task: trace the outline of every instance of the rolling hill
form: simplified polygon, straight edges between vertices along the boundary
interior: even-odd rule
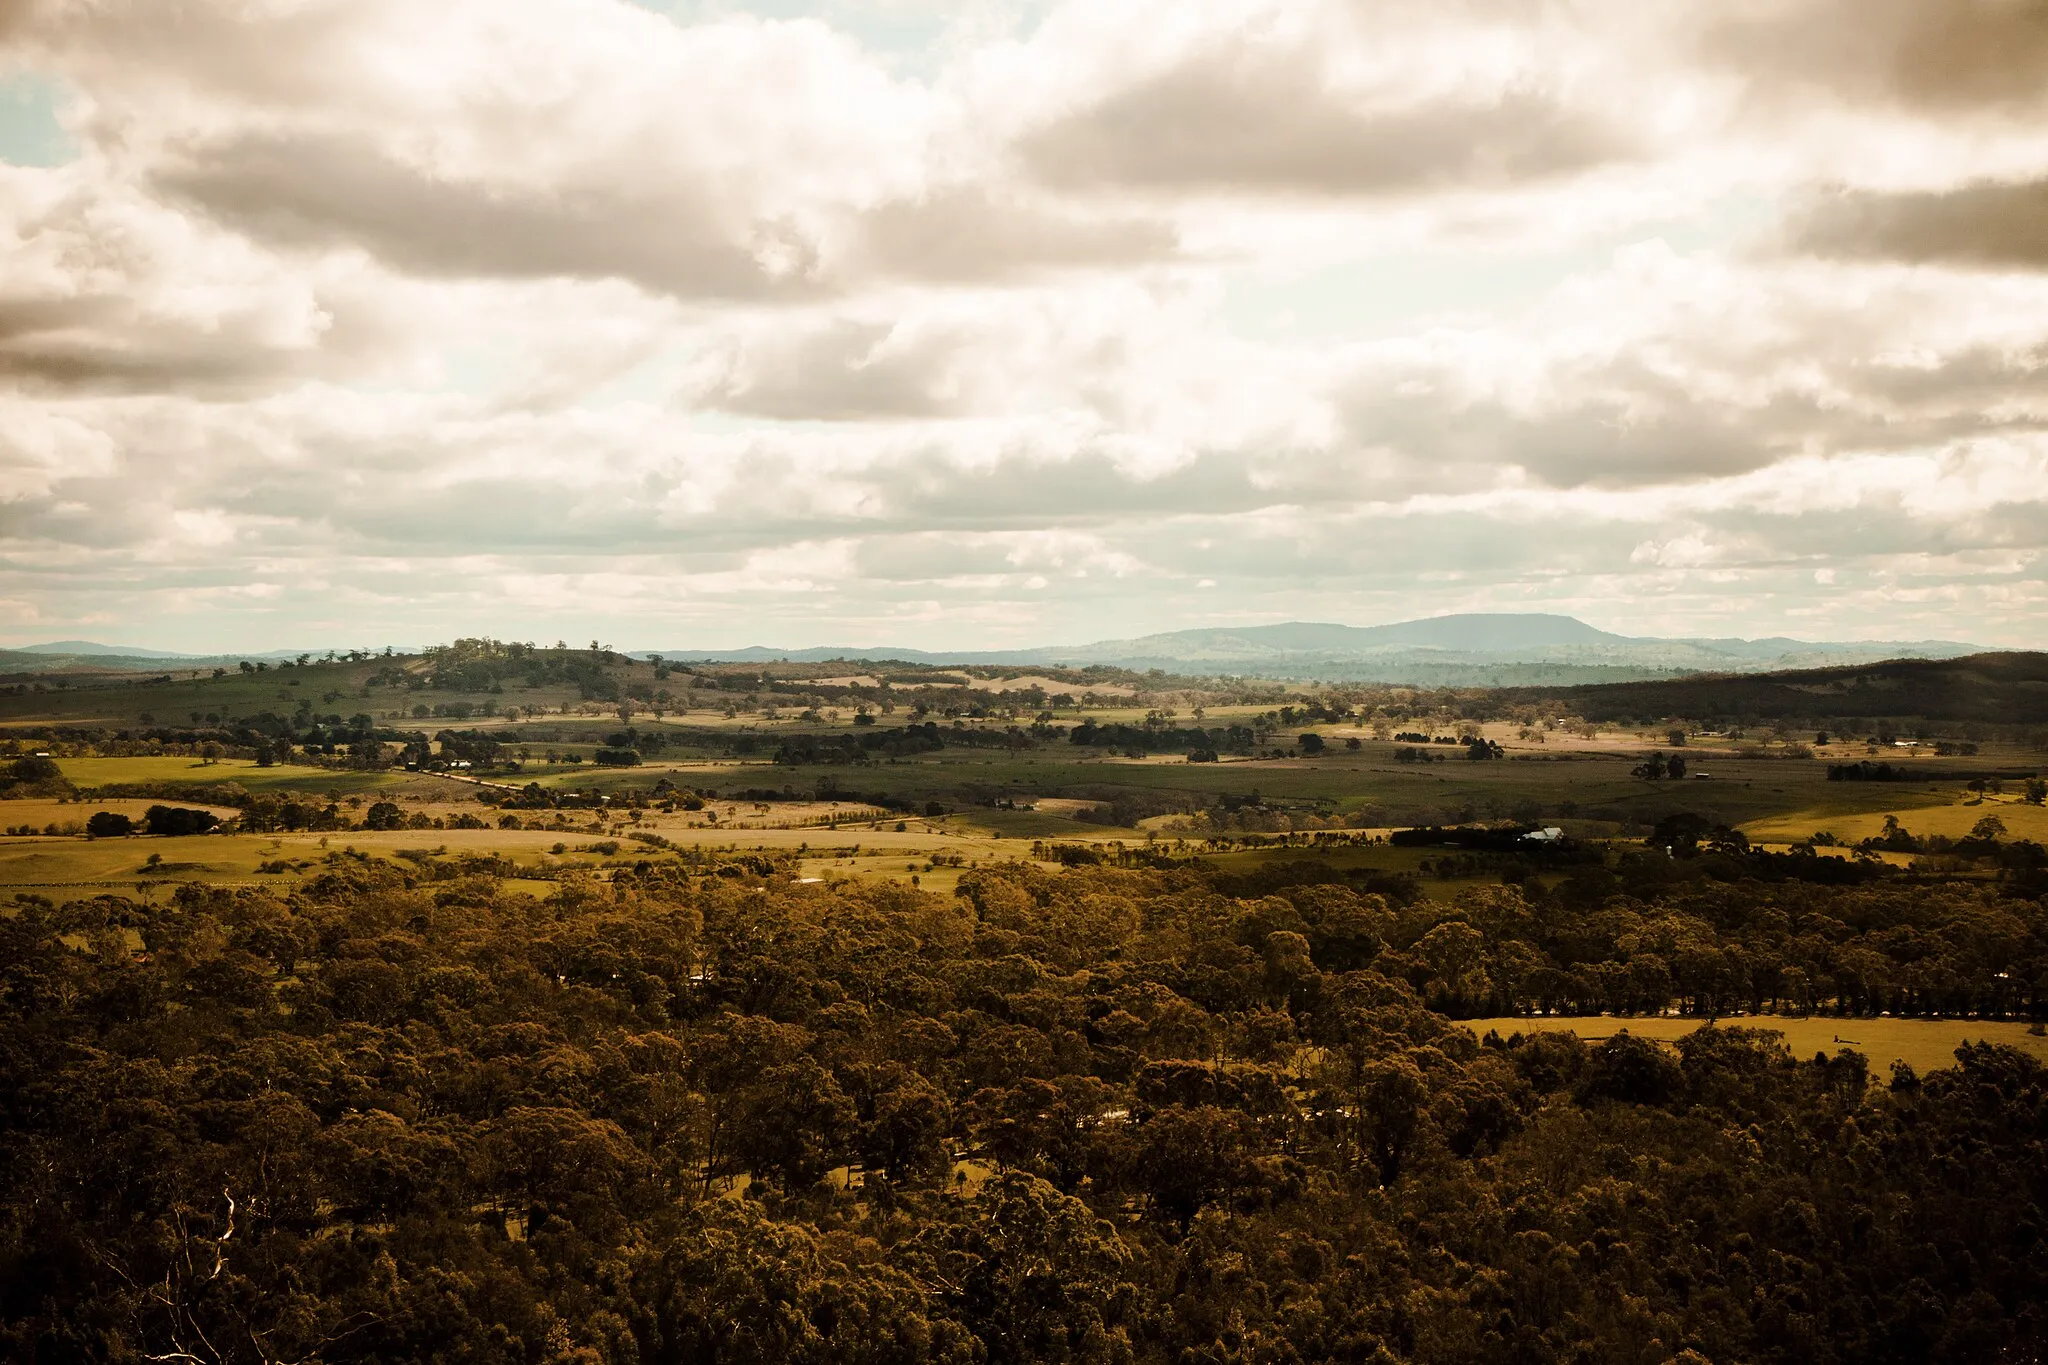
[[[1539,613],[1471,613],[1440,616],[1374,626],[1305,622],[1187,629],[1083,644],[986,651],[838,646],[636,650],[682,662],[847,662],[1009,666],[1102,665],[1189,675],[1232,675],[1286,680],[1401,684],[1438,687],[1568,687],[1864,664],[1903,658],[1946,659],[1981,653],[1984,647],[1953,641],[1814,642],[1780,637],[1760,639],[1630,637],[1606,631],[1569,616]],[[0,650],[0,675],[162,672],[233,665],[242,658],[290,658],[300,650],[228,655],[177,654],[72,640]]]
[[[1574,687],[1510,689],[1502,699],[1554,700],[1570,711],[1599,722],[1667,717],[1813,723],[1857,717],[2031,725],[2048,723],[2048,653],[2011,651],[1975,654],[1952,659],[1907,659],[1829,668]]]

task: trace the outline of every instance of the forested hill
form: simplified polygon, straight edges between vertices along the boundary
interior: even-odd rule
[[[1818,722],[1842,718],[1920,718],[1933,721],[2033,724],[2048,723],[2048,652],[1996,652],[1943,660],[1905,659],[1874,664],[1743,675],[1729,675],[1571,687],[1510,689],[1501,695],[1512,702],[1557,699],[1592,722],[1645,717],[1737,718]]]

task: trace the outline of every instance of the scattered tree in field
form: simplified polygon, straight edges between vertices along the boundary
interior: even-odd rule
[[[88,818],[86,830],[89,835],[98,838],[126,837],[134,832],[134,823],[130,816],[116,812],[98,811]]]

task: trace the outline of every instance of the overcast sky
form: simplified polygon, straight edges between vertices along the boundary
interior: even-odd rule
[[[0,643],[74,637],[187,650],[428,642],[468,633],[645,647],[894,643],[944,648],[1074,642],[1189,626],[1308,619],[1368,624],[1461,610],[1560,610],[1623,633],[2048,642],[2048,9],[2038,0],[1076,0],[783,0],[767,5],[610,0],[0,0]]]

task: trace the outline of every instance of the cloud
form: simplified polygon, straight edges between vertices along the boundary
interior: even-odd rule
[[[29,30],[39,16],[38,12],[46,7],[42,0],[0,0],[0,39],[18,40],[21,35]]]
[[[621,277],[681,297],[753,299],[831,287],[831,260],[865,209],[926,192],[921,146],[929,130],[928,102],[918,89],[893,80],[851,42],[815,21],[768,22],[738,17],[686,27],[608,0],[455,0],[431,8],[379,0],[185,6],[173,24],[160,6],[111,0],[49,20],[42,41],[90,97],[80,130],[89,143],[155,189],[244,233],[289,247],[364,248],[403,270],[432,275]]]
[[[2034,110],[2027,11],[1923,4],[1810,0],[1699,13],[1671,4],[1174,0],[1055,4],[1035,28],[966,21],[919,54],[877,50],[834,0],[820,19],[668,18],[610,0],[0,0],[15,58],[64,88],[78,157],[56,169],[0,168],[0,614],[41,636],[87,617],[275,643],[281,632],[418,640],[487,630],[672,644],[837,638],[1019,643],[1145,633],[1199,612],[1214,619],[1385,619],[1462,608],[1570,610],[1630,628],[1755,634],[1829,603],[1930,636],[2036,632],[2048,603],[2048,275],[2037,238],[2048,158]],[[1276,320],[1288,308],[1323,309],[1312,328]]]
[[[1214,293],[1169,274],[998,287],[904,288],[872,292],[856,303],[801,309],[762,309],[705,323],[677,391],[678,403],[775,421],[947,422],[919,433],[937,445],[958,445],[978,465],[980,434],[1008,420],[1033,420],[1091,434],[1124,465],[1158,474],[1181,465],[1205,448],[1263,442],[1282,448],[1312,439],[1325,405],[1294,356],[1236,342],[1214,331]]]
[[[1629,149],[1619,131],[1536,92],[1510,90],[1476,100],[1459,98],[1393,108],[1364,107],[1321,85],[1313,69],[1242,49],[1214,53],[1105,97],[1099,103],[1030,134],[1020,150],[1037,176],[1060,187],[1257,194],[1390,196],[1431,190],[1505,187],[1573,174],[1625,155]]]
[[[732,17],[684,26],[610,0],[455,0],[431,8],[382,0],[201,4],[169,12],[138,0],[52,7],[33,25],[39,46],[84,92],[78,131],[134,185],[236,232],[294,252],[365,250],[395,269],[429,277],[623,279],[651,292],[707,303],[803,300],[841,295],[874,280],[1002,281],[1172,257],[1175,228],[1159,217],[1059,203],[993,173],[996,161],[925,87],[893,77],[873,55],[821,23]]]
[[[1578,97],[1573,77],[1587,48],[1567,55],[1539,8],[1518,14],[1485,4],[1453,5],[1432,13],[1337,5],[1277,6],[1234,4],[1203,8],[1138,6],[1129,14],[1079,19],[1072,10],[1046,25],[1030,56],[1044,71],[1033,110],[1018,114],[1017,151],[1033,176],[1067,189],[1293,197],[1385,197],[1445,190],[1502,189],[1574,175],[1636,154],[1634,133],[1605,110]]]
[[[1552,486],[1644,487],[1739,475],[1810,454],[1925,450],[1995,433],[2048,431],[2048,279],[1934,275],[1892,267],[1835,266],[1796,260],[1735,261],[1653,243],[1626,249],[1609,266],[1568,280],[1514,325],[1437,329],[1428,336],[1348,348],[1336,392],[1352,440],[1404,457],[1412,467],[1458,470],[1467,478],[1497,478],[1506,470]]]
[[[837,421],[936,416],[967,410],[975,397],[972,377],[959,372],[956,356],[943,337],[916,337],[887,323],[837,319],[798,334],[764,339],[729,354],[719,372],[697,391],[696,401],[725,410],[778,419]]]
[[[2048,104],[2048,15],[2035,0],[1751,0],[1720,8],[1708,31],[1708,50],[1754,79],[1788,82],[1815,97],[1838,100],[1844,97],[1893,104],[1935,116],[1963,113],[2021,117]]]
[[[1018,192],[1001,193],[982,184],[943,187],[922,198],[889,200],[859,215],[848,271],[884,279],[970,284],[1038,279],[1063,270],[1125,266],[1172,259],[1179,254],[1178,233],[1165,219],[1038,202]]]
[[[0,167],[0,239],[12,239],[0,285],[0,378],[55,389],[148,390],[185,384],[199,390],[229,394],[266,382],[280,373],[303,372],[382,331],[374,310],[345,270],[295,268],[203,227],[82,166],[51,170]]]
[[[570,276],[629,279],[651,290],[702,299],[762,299],[810,292],[818,286],[820,245],[791,222],[759,221],[742,230],[720,219],[714,203],[686,182],[635,186],[603,181],[587,185],[553,184],[534,192],[436,173],[344,134],[287,137],[251,135],[214,145],[155,175],[156,184],[246,233],[288,246],[361,247],[402,270],[446,276]]]
[[[1791,236],[1797,247],[1823,255],[1898,260],[2000,270],[2048,270],[2048,178],[2014,183],[1974,183],[1947,190],[1915,193],[1843,192],[1809,206],[1795,219]]]

